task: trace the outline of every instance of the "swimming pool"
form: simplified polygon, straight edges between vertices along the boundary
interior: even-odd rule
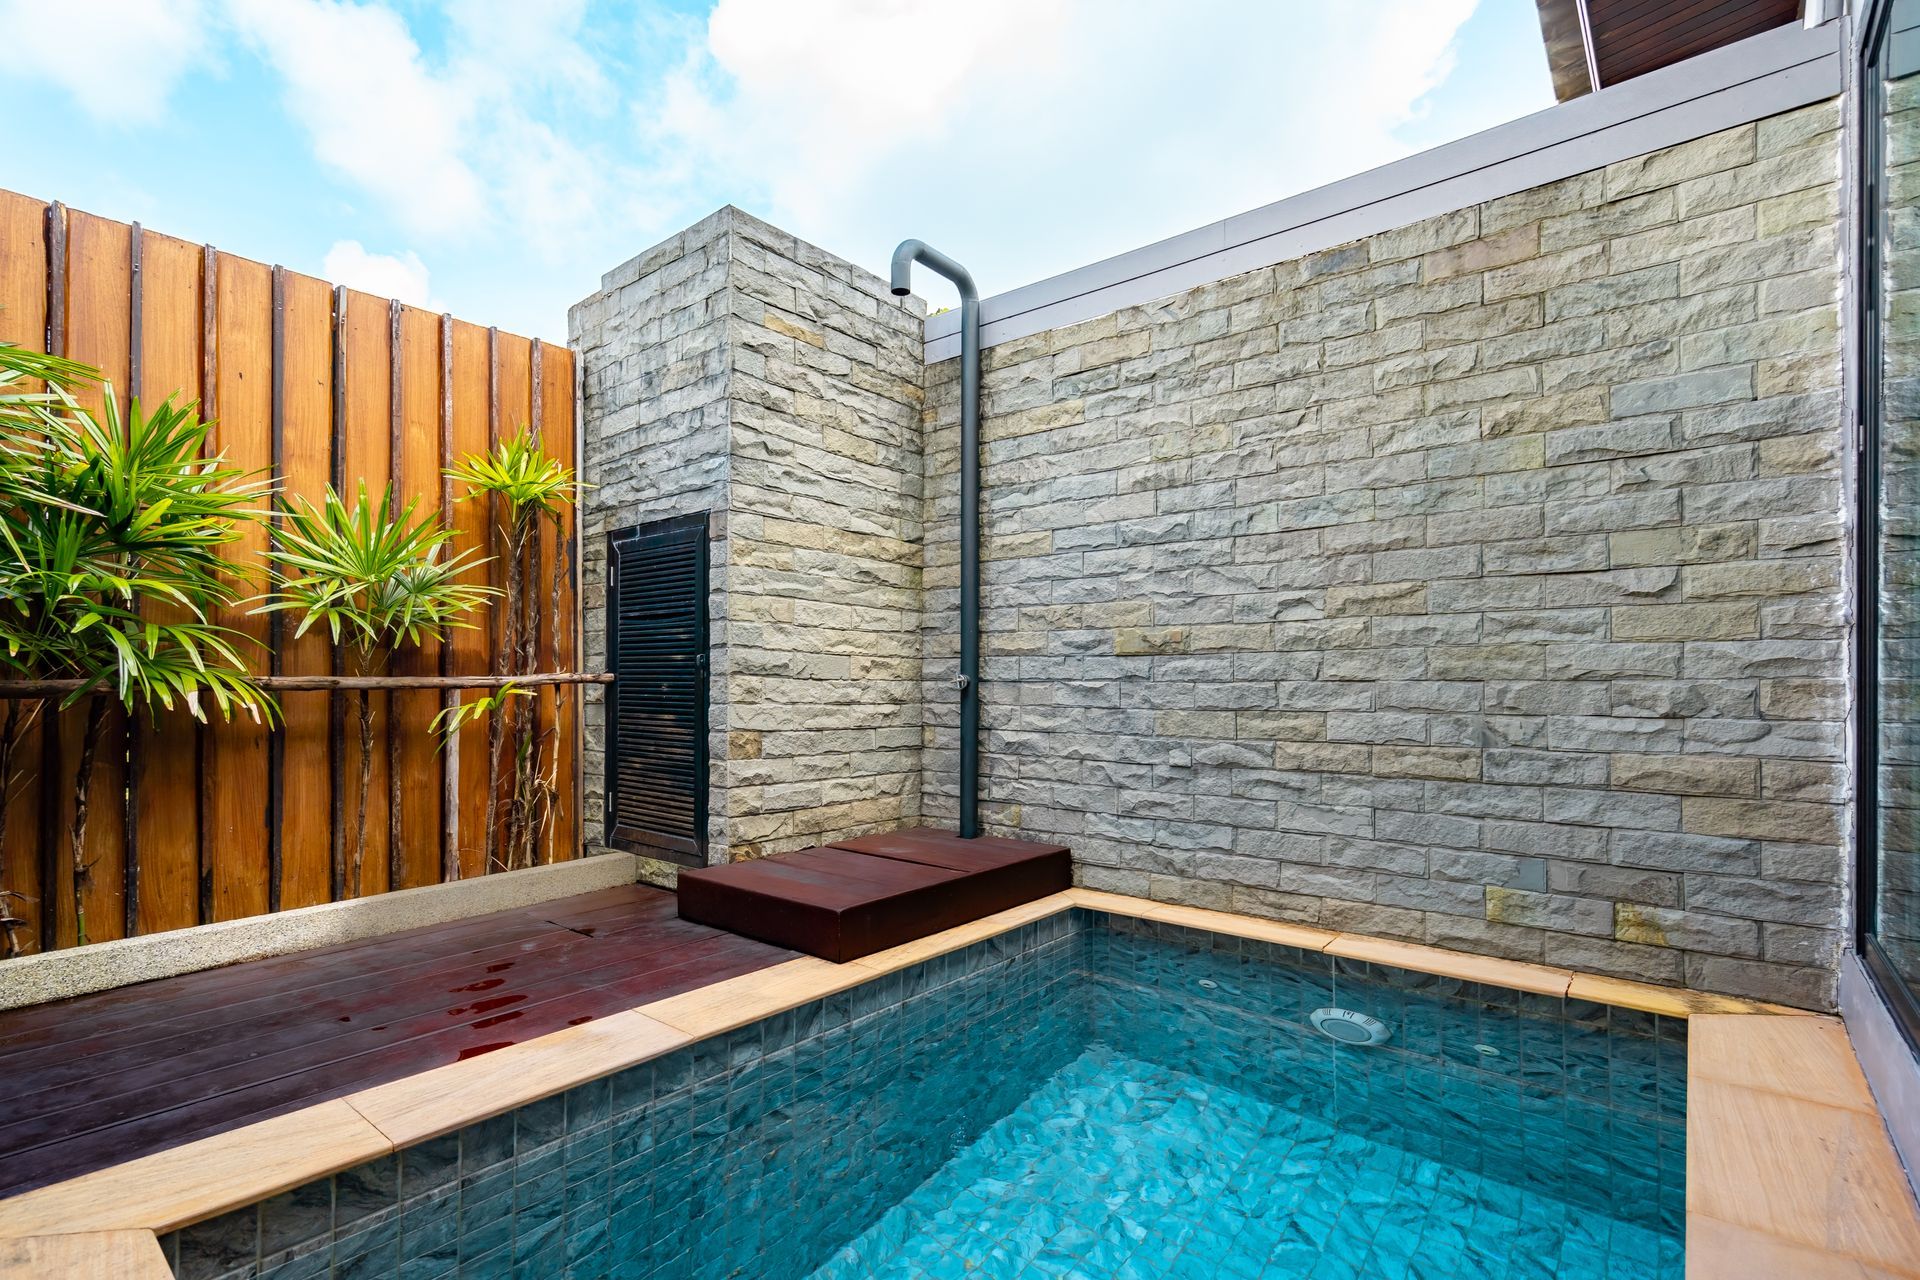
[[[1525,994],[1076,908],[169,1237],[165,1243],[182,1280],[377,1276],[621,1280],[1076,1277],[1092,1278],[1449,1276],[1678,1277],[1683,1272],[1685,1023],[1608,1006]],[[1384,1044],[1348,1046],[1313,1028],[1316,1011],[1365,1014],[1388,1032]]]

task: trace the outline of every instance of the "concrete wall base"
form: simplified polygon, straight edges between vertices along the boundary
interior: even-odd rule
[[[1857,1055],[1911,1183],[1920,1194],[1920,1068],[1920,1064],[1883,1001],[1857,955],[1850,952],[1842,958],[1839,988],[1841,1013]]]
[[[612,852],[567,862],[339,902],[0,961],[0,1009],[15,1008],[266,957],[313,949],[533,904],[638,881],[640,860],[624,853]]]

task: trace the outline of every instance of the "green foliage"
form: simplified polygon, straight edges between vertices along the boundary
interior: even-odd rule
[[[469,455],[445,474],[466,486],[461,501],[499,499],[497,517],[504,536],[505,602],[499,670],[501,674],[531,675],[537,658],[537,597],[527,584],[542,521],[558,527],[563,507],[574,500],[578,485],[574,470],[548,455],[525,427],[487,454]],[[504,866],[531,865],[553,799],[539,769],[543,737],[535,709],[503,693],[454,710],[456,729],[486,719],[489,724],[489,783],[485,830],[493,832],[505,735],[511,720],[514,777],[508,800]],[[558,616],[562,574],[552,575],[550,609]]]
[[[576,480],[573,470],[544,452],[525,428],[509,438],[499,442],[489,454],[468,454],[461,462],[447,469],[445,475],[467,486],[461,501],[499,496],[506,504],[509,522],[517,522],[527,515],[556,516],[563,505],[573,502]]]
[[[226,573],[220,549],[236,540],[265,490],[260,481],[204,453],[210,428],[193,405],[168,400],[149,412],[135,399],[123,416],[111,387],[101,387],[102,411],[84,409],[77,395],[97,382],[97,373],[72,362],[0,345],[0,653],[15,676],[80,679],[85,683],[68,704],[103,685],[129,706],[172,708],[177,702],[204,720],[203,694],[228,718],[237,710],[270,717],[274,704],[249,676],[238,648],[244,636],[209,622],[210,611],[237,601],[237,585]],[[31,388],[29,379],[46,379],[44,391]]]
[[[86,854],[92,778],[111,696],[129,707],[185,708],[204,721],[207,697],[225,718],[242,709],[259,719],[273,717],[274,703],[250,676],[236,645],[245,637],[208,620],[211,611],[237,602],[239,585],[227,574],[220,550],[237,540],[265,486],[206,452],[210,428],[193,405],[167,400],[148,413],[135,398],[123,416],[112,387],[102,384],[97,371],[71,361],[0,345],[0,664],[13,676],[79,682],[63,706],[86,699],[85,727],[74,773],[67,846],[77,942],[88,941],[84,896],[92,864]],[[21,718],[10,705],[0,747],[0,833]],[[0,911],[9,951],[18,919]]]
[[[445,742],[497,712],[506,709],[515,699],[531,699],[536,696],[533,690],[509,682],[496,689],[484,692],[471,701],[455,701],[441,710],[431,723],[431,729]]]
[[[276,595],[257,611],[294,610],[301,614],[296,636],[322,623],[335,643],[348,643],[368,658],[377,652],[443,635],[449,628],[473,626],[462,616],[497,592],[491,587],[460,582],[461,575],[486,562],[468,553],[441,555],[454,535],[430,512],[416,517],[416,500],[395,513],[391,491],[383,492],[377,504],[370,502],[363,482],[351,508],[330,487],[319,506],[296,497],[268,554]]]
[[[59,413],[69,404],[73,393],[98,384],[99,378],[97,371],[81,363],[0,343],[0,431],[10,437],[17,431],[39,431],[46,413]],[[33,386],[35,382],[46,383],[43,387]]]
[[[417,645],[457,627],[472,627],[463,615],[497,593],[490,587],[459,582],[461,575],[485,562],[468,554],[442,555],[453,535],[432,513],[416,516],[417,501],[395,512],[391,489],[383,491],[377,504],[370,501],[363,482],[351,508],[330,486],[319,506],[296,498],[267,554],[275,595],[256,611],[294,610],[300,613],[296,636],[323,624],[336,645],[347,644],[357,652],[361,675],[372,675],[381,655],[404,644]],[[360,893],[367,838],[366,815],[374,746],[373,709],[368,689],[357,692],[360,762],[350,886],[354,895]]]

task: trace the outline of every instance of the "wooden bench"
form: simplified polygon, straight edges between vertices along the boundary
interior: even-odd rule
[[[934,828],[912,828],[716,867],[685,871],[679,877],[679,911],[681,918],[838,962],[851,960],[1064,890],[1072,884],[1068,846],[996,837],[963,838]]]

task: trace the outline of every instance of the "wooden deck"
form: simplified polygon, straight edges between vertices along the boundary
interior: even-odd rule
[[[334,947],[235,965],[0,1014],[0,1073],[9,1101],[0,1118],[0,1196],[22,1191],[459,1060],[794,958],[795,953],[677,918],[674,895],[642,886],[628,886]]]

